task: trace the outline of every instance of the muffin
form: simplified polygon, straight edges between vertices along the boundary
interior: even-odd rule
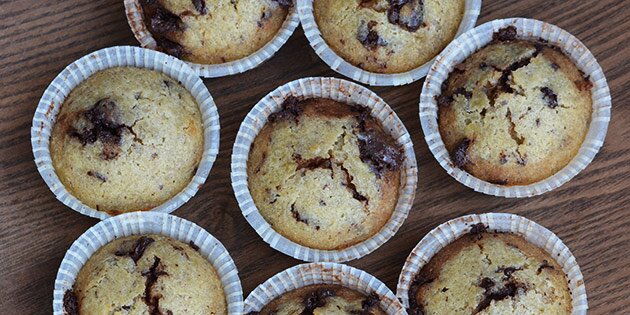
[[[63,300],[65,312],[70,315],[88,314],[227,314],[227,303],[221,282],[214,267],[197,251],[198,247],[193,243],[186,244],[161,235],[136,235],[115,240],[105,245],[92,255],[78,273],[73,289],[65,292]]]
[[[441,94],[435,98],[438,105],[438,121],[440,134],[455,166],[482,180],[501,185],[527,185],[549,177],[565,167],[578,152],[589,128],[592,113],[591,82],[562,51],[542,41],[525,41],[516,38],[516,28],[510,26],[496,32],[491,43],[473,54],[454,68],[442,86]]]
[[[273,315],[306,314],[354,314],[375,315],[386,314],[380,306],[379,296],[374,292],[368,296],[343,286],[330,284],[317,284],[296,289],[288,292],[275,299],[266,305],[258,312],[251,312],[247,315]]]
[[[87,206],[113,215],[131,211],[148,210],[161,204],[173,197],[187,186],[195,173],[201,159],[204,147],[203,130],[200,109],[190,92],[173,79],[162,73],[145,69],[125,67],[116,67],[97,72],[78,85],[65,100],[53,127],[50,143],[51,158],[56,173],[67,190]]]
[[[515,234],[507,233],[492,233],[487,231],[487,227],[481,223],[471,226],[470,232],[440,250],[415,276],[409,289],[409,314],[570,314],[572,310],[572,300],[567,278],[561,267],[548,253]]]
[[[293,0],[220,0],[216,1],[194,0],[138,0],[142,9],[144,24],[155,40],[159,50],[187,61],[203,64],[219,64],[247,57],[258,50],[271,41],[281,28],[293,4]]]
[[[313,0],[313,15],[323,38],[331,49],[342,58],[351,64],[370,72],[381,73],[399,73],[412,70],[430,61],[452,41],[456,34],[464,14],[465,0],[407,0],[403,1],[369,0],[340,1],[334,0]]]
[[[254,202],[259,212],[275,231],[294,242],[310,248],[329,250],[341,249],[361,242],[376,234],[389,219],[397,203],[402,174],[403,162],[402,150],[395,141],[369,113],[369,109],[361,106],[344,104],[330,99],[318,98],[300,99],[290,96],[283,102],[281,110],[270,115],[267,123],[252,142],[247,164],[248,186]]]

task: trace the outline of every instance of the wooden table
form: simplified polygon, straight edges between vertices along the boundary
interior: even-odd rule
[[[430,229],[449,219],[470,213],[509,212],[525,216],[553,230],[573,251],[585,277],[590,307],[593,314],[630,314],[630,116],[630,77],[629,56],[630,0],[566,1],[531,0],[527,1],[484,1],[478,24],[502,17],[520,16],[543,20],[560,26],[584,42],[598,59],[608,79],[613,99],[613,114],[605,144],[591,165],[575,178],[560,188],[540,196],[521,200],[492,197],[471,191],[447,175],[429,152],[422,134],[417,113],[422,81],[400,87],[375,87],[371,88],[393,107],[412,135],[419,165],[419,183],[414,207],[400,231],[387,243],[370,255],[348,264],[373,273],[395,291],[399,273],[409,252]],[[98,221],[74,212],[56,200],[36,170],[30,146],[30,125],[37,103],[47,85],[65,66],[84,55],[101,48],[117,45],[138,45],[127,24],[121,0],[41,1],[0,1],[0,308],[3,314],[50,314],[55,275],[66,250],[75,239]],[[299,26],[286,45],[270,60],[258,68],[245,73],[223,78],[204,80],[218,106],[221,119],[221,144],[218,158],[206,183],[193,199],[173,213],[200,225],[218,238],[227,247],[238,266],[245,295],[272,275],[300,262],[269,248],[246,222],[233,195],[229,177],[232,145],[240,123],[253,105],[267,93],[283,83],[306,76],[340,76],[328,68],[313,52]]]

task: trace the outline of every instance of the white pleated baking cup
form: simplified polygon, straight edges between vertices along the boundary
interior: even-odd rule
[[[550,191],[564,184],[585,168],[593,159],[603,145],[611,115],[611,97],[608,85],[602,69],[590,51],[575,37],[556,26],[537,20],[521,18],[510,18],[490,21],[467,32],[456,39],[438,56],[425,80],[419,102],[419,117],[428,147],[439,163],[448,173],[458,181],[468,187],[485,194],[503,197],[530,197]],[[434,97],[441,93],[441,86],[455,66],[472,54],[489,43],[492,39],[493,33],[507,26],[516,26],[518,38],[535,40],[543,39],[560,48],[590,79],[593,84],[592,91],[592,116],[589,130],[577,155],[560,171],[548,178],[532,184],[519,186],[503,186],[481,180],[454,166],[441,138],[438,122],[438,108]]]
[[[317,25],[313,12],[313,0],[297,0],[298,12],[300,20],[306,36],[311,46],[319,57],[333,70],[343,75],[356,81],[374,86],[396,86],[408,84],[418,80],[426,76],[435,58],[416,68],[405,72],[392,74],[369,72],[349,63],[332,50],[323,37]],[[465,11],[457,32],[455,38],[461,34],[473,28],[480,13],[482,0],[465,0]]]
[[[185,243],[193,242],[199,247],[198,252],[210,262],[217,272],[223,286],[228,308],[228,314],[241,315],[243,307],[243,294],[237,268],[228,252],[221,242],[201,227],[187,220],[166,213],[138,212],[124,214],[99,222],[84,233],[73,243],[66,253],[59,268],[55,282],[53,296],[53,314],[58,315],[63,315],[63,297],[66,291],[71,289],[80,270],[91,256],[104,245],[116,239],[133,235],[160,234]]]
[[[263,307],[276,298],[287,292],[307,286],[319,284],[329,284],[340,285],[364,294],[369,295],[374,292],[380,297],[380,307],[388,314],[404,314],[405,312],[401,304],[390,289],[378,279],[365,271],[342,264],[327,262],[322,263],[310,263],[298,265],[285,270],[275,275],[254,289],[245,300],[244,311],[245,314],[252,311],[260,311]]]
[[[76,86],[98,71],[114,67],[132,67],[148,69],[164,73],[180,83],[190,92],[199,105],[204,129],[204,149],[201,161],[195,174],[190,183],[180,192],[172,198],[161,205],[149,211],[171,213],[193,197],[206,179],[219,151],[219,133],[220,129],[218,112],[215,104],[205,85],[192,69],[180,60],[162,53],[142,48],[127,46],[117,46],[99,50],[83,57],[66,67],[51,83],[45,91],[34,114],[31,132],[31,142],[36,165],[39,172],[50,189],[61,202],[72,209],[82,214],[103,220],[112,216],[108,213],[94,209],[84,204],[70,193],[60,181],[54,169],[51,158],[49,145],[52,129],[60,109],[65,99]]]
[[[263,239],[274,249],[300,260],[307,261],[332,261],[339,262],[352,260],[365,256],[379,247],[395,234],[406,218],[413,203],[417,181],[417,168],[415,154],[410,136],[402,122],[388,105],[375,93],[361,86],[342,79],[333,78],[309,77],[290,82],[269,93],[254,106],[242,123],[235,141],[232,154],[231,171],[232,184],[235,195],[243,214],[249,223]],[[289,96],[311,98],[318,97],[332,99],[341,103],[362,105],[370,109],[373,117],[382,123],[384,128],[400,146],[404,151],[404,162],[398,201],[390,219],[378,233],[365,241],[341,250],[322,250],[309,248],[296,243],[276,232],[262,216],[256,206],[249,191],[247,175],[247,162],[251,145],[257,135],[266,123],[269,115],[280,110],[283,102]]]
[[[534,245],[546,251],[562,268],[567,277],[572,299],[573,314],[586,314],[588,307],[587,296],[583,276],[575,258],[567,246],[555,234],[544,227],[526,218],[517,215],[505,213],[488,213],[484,214],[476,214],[459,217],[442,224],[428,233],[416,246],[407,258],[400,275],[397,287],[397,296],[407,310],[409,303],[408,295],[411,282],[420,269],[428,263],[435,254],[448,245],[469,232],[472,225],[483,223],[490,232],[501,232],[517,234]]]
[[[294,5],[290,8],[285,21],[274,37],[266,44],[255,52],[248,56],[237,60],[219,64],[201,64],[184,61],[200,76],[206,78],[212,78],[221,77],[244,72],[251,69],[255,68],[273,56],[286,42],[293,33],[299,23],[299,19]],[[142,47],[157,50],[157,44],[144,22],[143,11],[139,0],[124,0],[125,9],[128,22],[134,35]]]

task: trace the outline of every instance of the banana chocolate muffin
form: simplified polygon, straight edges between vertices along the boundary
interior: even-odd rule
[[[50,145],[51,158],[55,171],[67,190],[87,206],[113,215],[131,211],[148,210],[161,204],[173,197],[187,186],[193,177],[201,159],[204,147],[203,128],[199,106],[190,92],[172,78],[160,72],[145,69],[126,67],[118,67],[99,71],[88,78],[74,89],[62,104],[58,117],[53,127]]]
[[[366,295],[356,291],[340,285],[326,284],[319,284],[299,288],[288,292],[275,299],[265,306],[258,312],[251,312],[247,315],[282,315],[305,314],[352,314],[377,315],[386,314],[380,306],[380,298],[374,291],[371,295]]]
[[[202,64],[219,64],[247,57],[261,48],[270,41],[277,34],[287,17],[289,10],[293,5],[293,0],[219,0],[215,1],[197,0],[138,0],[142,8],[145,25],[155,40],[159,50],[184,60]]]
[[[438,106],[438,118],[440,134],[455,166],[468,172],[479,179],[502,185],[526,185],[548,178],[566,166],[577,153],[589,129],[592,111],[591,82],[562,51],[542,41],[518,40],[516,27],[510,26],[495,33],[493,41],[457,65],[443,84],[441,94],[436,99]]]
[[[570,314],[572,309],[572,300],[567,278],[562,269],[550,254],[527,241],[519,235],[508,233],[494,233],[487,231],[487,227],[480,223],[472,226],[470,232],[440,250],[414,277],[409,290],[409,314],[418,314]]]
[[[188,244],[160,235],[135,235],[111,241],[92,255],[78,273],[73,289],[65,292],[63,300],[64,310],[69,315],[94,314],[227,314],[227,302],[219,276],[211,263],[198,252],[198,248],[192,241]]]
[[[348,62],[367,71],[379,73],[399,73],[408,71],[427,63],[443,50],[455,36],[464,15],[465,0],[350,0],[346,1],[330,0],[313,0],[313,11],[315,20],[323,38],[333,51]]]
[[[393,138],[387,134],[378,121],[371,117],[368,109],[362,106],[345,104],[329,99],[318,98],[300,99],[290,96],[284,102],[280,111],[271,115],[267,123],[259,133],[252,144],[247,166],[249,190],[260,213],[278,233],[297,243],[311,248],[331,250],[344,248],[365,240],[377,233],[389,219],[397,203],[402,173],[403,156],[402,151]]]

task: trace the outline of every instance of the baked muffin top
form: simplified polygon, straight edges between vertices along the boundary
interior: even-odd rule
[[[350,0],[346,1],[330,0],[314,0],[313,7],[315,20],[324,40],[340,57],[352,64],[367,71],[379,73],[400,73],[414,69],[430,61],[453,39],[463,18],[465,0]]]
[[[454,165],[485,181],[503,185],[526,185],[542,180],[554,174],[567,165],[577,153],[589,128],[592,110],[591,85],[589,80],[562,51],[543,42],[520,40],[516,38],[516,29],[510,26],[495,33],[493,42],[476,52],[456,67],[443,84],[441,95],[437,97],[439,130]]]
[[[64,293],[64,309],[68,315],[97,314],[227,314],[227,304],[222,284],[214,267],[197,251],[198,247],[192,242],[186,244],[162,235],[135,235],[114,240],[104,246],[91,256],[79,272],[72,290]]]
[[[201,159],[204,147],[203,128],[199,107],[190,92],[174,80],[161,72],[137,68],[119,67],[98,71],[76,87],[65,100],[53,127],[50,145],[52,163],[59,178],[69,192],[89,207],[114,215],[131,211],[147,210],[162,204],[185,188],[191,180]]]
[[[403,157],[401,148],[383,129],[379,122],[370,116],[368,109],[360,106],[343,104],[330,99],[314,98],[300,100],[290,95],[284,102],[280,111],[271,115],[267,123],[258,134],[251,147],[247,164],[249,190],[260,213],[278,233],[299,244],[312,248],[332,250],[344,248],[365,240],[377,233],[389,219],[396,205],[401,181]]]
[[[293,3],[293,0],[218,0],[214,1],[196,0],[139,0],[143,11],[144,23],[156,42],[159,50],[179,58],[189,61],[202,64],[219,64],[247,57],[261,48],[275,36],[283,24]]]
[[[306,314],[352,314],[375,315],[386,314],[380,306],[380,297],[374,292],[369,295],[364,294],[340,285],[326,284],[317,284],[296,289],[288,292],[275,299],[265,306],[258,312],[251,312],[247,315],[283,315]]]
[[[570,314],[572,309],[572,300],[568,285],[568,281],[561,267],[547,252],[530,243],[519,235],[508,233],[490,233],[484,225],[480,223],[471,227],[471,231],[439,251],[415,276],[409,290],[409,314]]]

